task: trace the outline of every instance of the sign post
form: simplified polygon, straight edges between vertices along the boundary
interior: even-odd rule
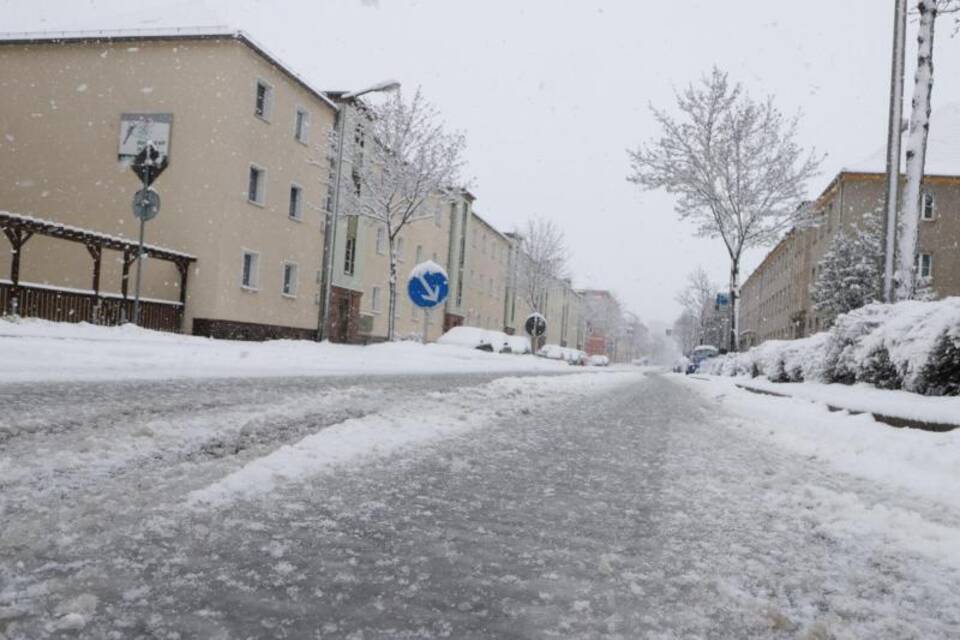
[[[430,310],[444,302],[449,294],[449,286],[448,277],[444,269],[433,261],[429,260],[415,266],[410,274],[407,286],[408,294],[413,304],[424,310],[422,342],[427,343]]]
[[[134,194],[132,208],[134,216],[139,219],[139,235],[133,316],[134,324],[140,325],[140,299],[144,245],[145,223],[158,215],[160,204],[159,194],[151,188],[151,184],[168,167],[168,157],[160,152],[156,145],[151,141],[146,141],[144,145],[134,158],[131,167],[141,180],[143,187]]]
[[[545,317],[539,313],[536,312],[528,316],[524,324],[525,331],[531,339],[531,353],[536,356],[539,339],[546,333],[547,325]]]

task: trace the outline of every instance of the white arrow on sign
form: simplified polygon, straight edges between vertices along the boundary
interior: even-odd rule
[[[424,274],[420,273],[417,277],[427,294],[423,296],[425,300],[432,302],[439,302],[440,287],[439,286],[435,288],[430,285],[425,278]]]

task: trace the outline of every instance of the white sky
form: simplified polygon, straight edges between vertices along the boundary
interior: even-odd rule
[[[478,212],[505,231],[533,216],[549,216],[564,227],[572,253],[572,268],[578,285],[615,289],[630,308],[647,320],[671,321],[680,310],[673,299],[689,270],[702,263],[719,283],[726,282],[727,260],[720,241],[693,238],[691,226],[678,222],[667,194],[642,192],[625,180],[629,167],[625,149],[656,134],[647,105],[671,106],[673,92],[718,64],[756,95],[774,94],[784,112],[802,111],[801,142],[828,154],[822,175],[809,189],[817,194],[841,166],[858,161],[885,143],[893,2],[886,0],[808,0],[784,3],[767,0],[608,1],[520,0],[48,0],[1,0],[4,31],[18,31],[225,24],[242,28],[316,85],[332,89],[355,89],[386,78],[396,78],[409,88],[419,85],[444,114],[449,126],[467,133],[469,175],[474,178]],[[936,40],[934,106],[960,101],[960,37],[951,38],[952,25],[943,20]],[[908,31],[907,105],[912,91],[911,59],[916,55],[914,23]],[[761,260],[765,249],[747,255],[744,276]]]

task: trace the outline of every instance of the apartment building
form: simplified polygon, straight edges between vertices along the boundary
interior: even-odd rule
[[[509,269],[510,239],[473,211],[468,232],[470,258],[467,262],[465,279],[466,293],[465,317],[467,325],[500,331],[504,329],[504,317]]]
[[[883,209],[884,176],[881,171],[841,171],[811,206],[813,210],[813,227],[792,229],[771,251],[741,287],[740,327],[741,347],[746,348],[769,339],[792,339],[806,336],[828,328],[830,320],[815,311],[810,298],[810,289],[817,277],[820,262],[838,232],[851,230],[861,225],[864,215],[879,215]],[[928,174],[924,179],[918,259],[918,274],[929,279],[933,290],[939,297],[960,295],[960,176]],[[932,143],[933,161],[927,166],[933,171],[946,168],[943,162],[938,162],[937,146]]]
[[[0,87],[6,96],[0,105],[0,213],[0,225],[9,236],[13,259],[0,262],[0,310],[74,321],[115,322],[131,318],[138,221],[131,213],[131,201],[141,184],[129,167],[128,140],[141,127],[162,126],[170,164],[153,186],[163,199],[159,215],[145,225],[148,255],[143,264],[144,326],[209,336],[246,339],[311,338],[318,336],[326,255],[332,251],[330,319],[322,334],[333,341],[366,343],[387,338],[389,260],[385,230],[379,222],[342,209],[335,232],[325,227],[335,204],[328,135],[340,113],[341,93],[319,91],[242,31],[207,28],[0,36]],[[397,238],[398,270],[397,336],[422,336],[423,312],[411,304],[405,290],[406,276],[414,265],[429,258],[448,269],[451,293],[442,307],[431,312],[426,337],[432,340],[453,326],[468,325],[520,334],[530,310],[517,292],[517,266],[522,258],[519,238],[501,232],[474,211],[475,195],[459,188],[435,196]],[[557,282],[541,305],[550,325],[547,341],[571,347],[584,343],[583,302],[568,282]]]
[[[581,298],[584,311],[584,349],[588,355],[607,355],[612,359],[617,350],[617,337],[616,330],[623,313],[615,297],[608,290],[586,289],[578,292]]]
[[[122,122],[161,118],[170,125],[169,166],[154,185],[163,200],[159,215],[146,225],[146,242],[169,251],[191,255],[188,291],[181,302],[179,290],[187,281],[169,261],[146,259],[142,291],[151,304],[181,306],[180,330],[204,335],[253,338],[314,336],[316,331],[325,213],[329,205],[327,172],[316,165],[317,143],[334,121],[336,105],[241,31],[206,29],[21,35],[0,39],[0,194],[0,209],[85,231],[91,236],[137,240],[138,222],[131,214],[132,195],[142,185],[121,160]],[[38,235],[24,244],[17,273],[21,289],[52,292],[54,296],[89,296],[93,261],[84,244]],[[107,250],[97,259],[98,297],[130,295],[128,253]],[[0,287],[11,287],[11,264],[0,264]]]
[[[573,289],[570,279],[559,279],[549,288],[544,306],[545,312],[548,322],[546,337],[546,342],[572,348],[583,349],[585,325],[583,318],[583,301],[581,295]]]
[[[397,337],[423,337],[425,311],[413,304],[406,291],[407,276],[414,266],[429,259],[441,266],[448,264],[450,247],[450,228],[453,217],[450,198],[443,194],[437,194],[424,204],[422,212],[406,225],[396,238],[398,281],[395,323]],[[387,338],[389,305],[389,246],[384,225],[361,218],[365,236],[359,256],[364,265],[362,282],[363,294],[360,310],[360,339],[366,342],[383,340]],[[439,308],[427,312],[427,339],[432,341],[443,334],[444,310]]]

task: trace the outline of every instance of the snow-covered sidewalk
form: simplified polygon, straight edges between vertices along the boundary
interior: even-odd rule
[[[824,460],[840,471],[897,490],[907,490],[921,499],[960,510],[960,430],[942,433],[892,427],[878,422],[867,413],[852,415],[845,411],[831,411],[827,405],[848,406],[852,409],[907,414],[946,422],[953,405],[953,422],[960,413],[959,398],[927,398],[913,394],[837,385],[788,384],[769,385],[774,393],[787,386],[794,397],[776,397],[752,393],[736,386],[737,378],[692,378],[670,374],[671,378],[719,403],[720,410],[732,412],[736,417],[733,428],[746,431],[761,440],[805,456]],[[960,545],[955,551],[960,559]]]
[[[419,374],[499,372],[572,372],[565,363],[527,356],[488,353],[456,346],[402,342],[362,346],[287,340],[258,343],[212,339],[144,330],[134,326],[103,327],[86,324],[56,323],[30,319],[17,322],[0,320],[0,383],[44,381],[234,377],[355,375],[415,372]]]

